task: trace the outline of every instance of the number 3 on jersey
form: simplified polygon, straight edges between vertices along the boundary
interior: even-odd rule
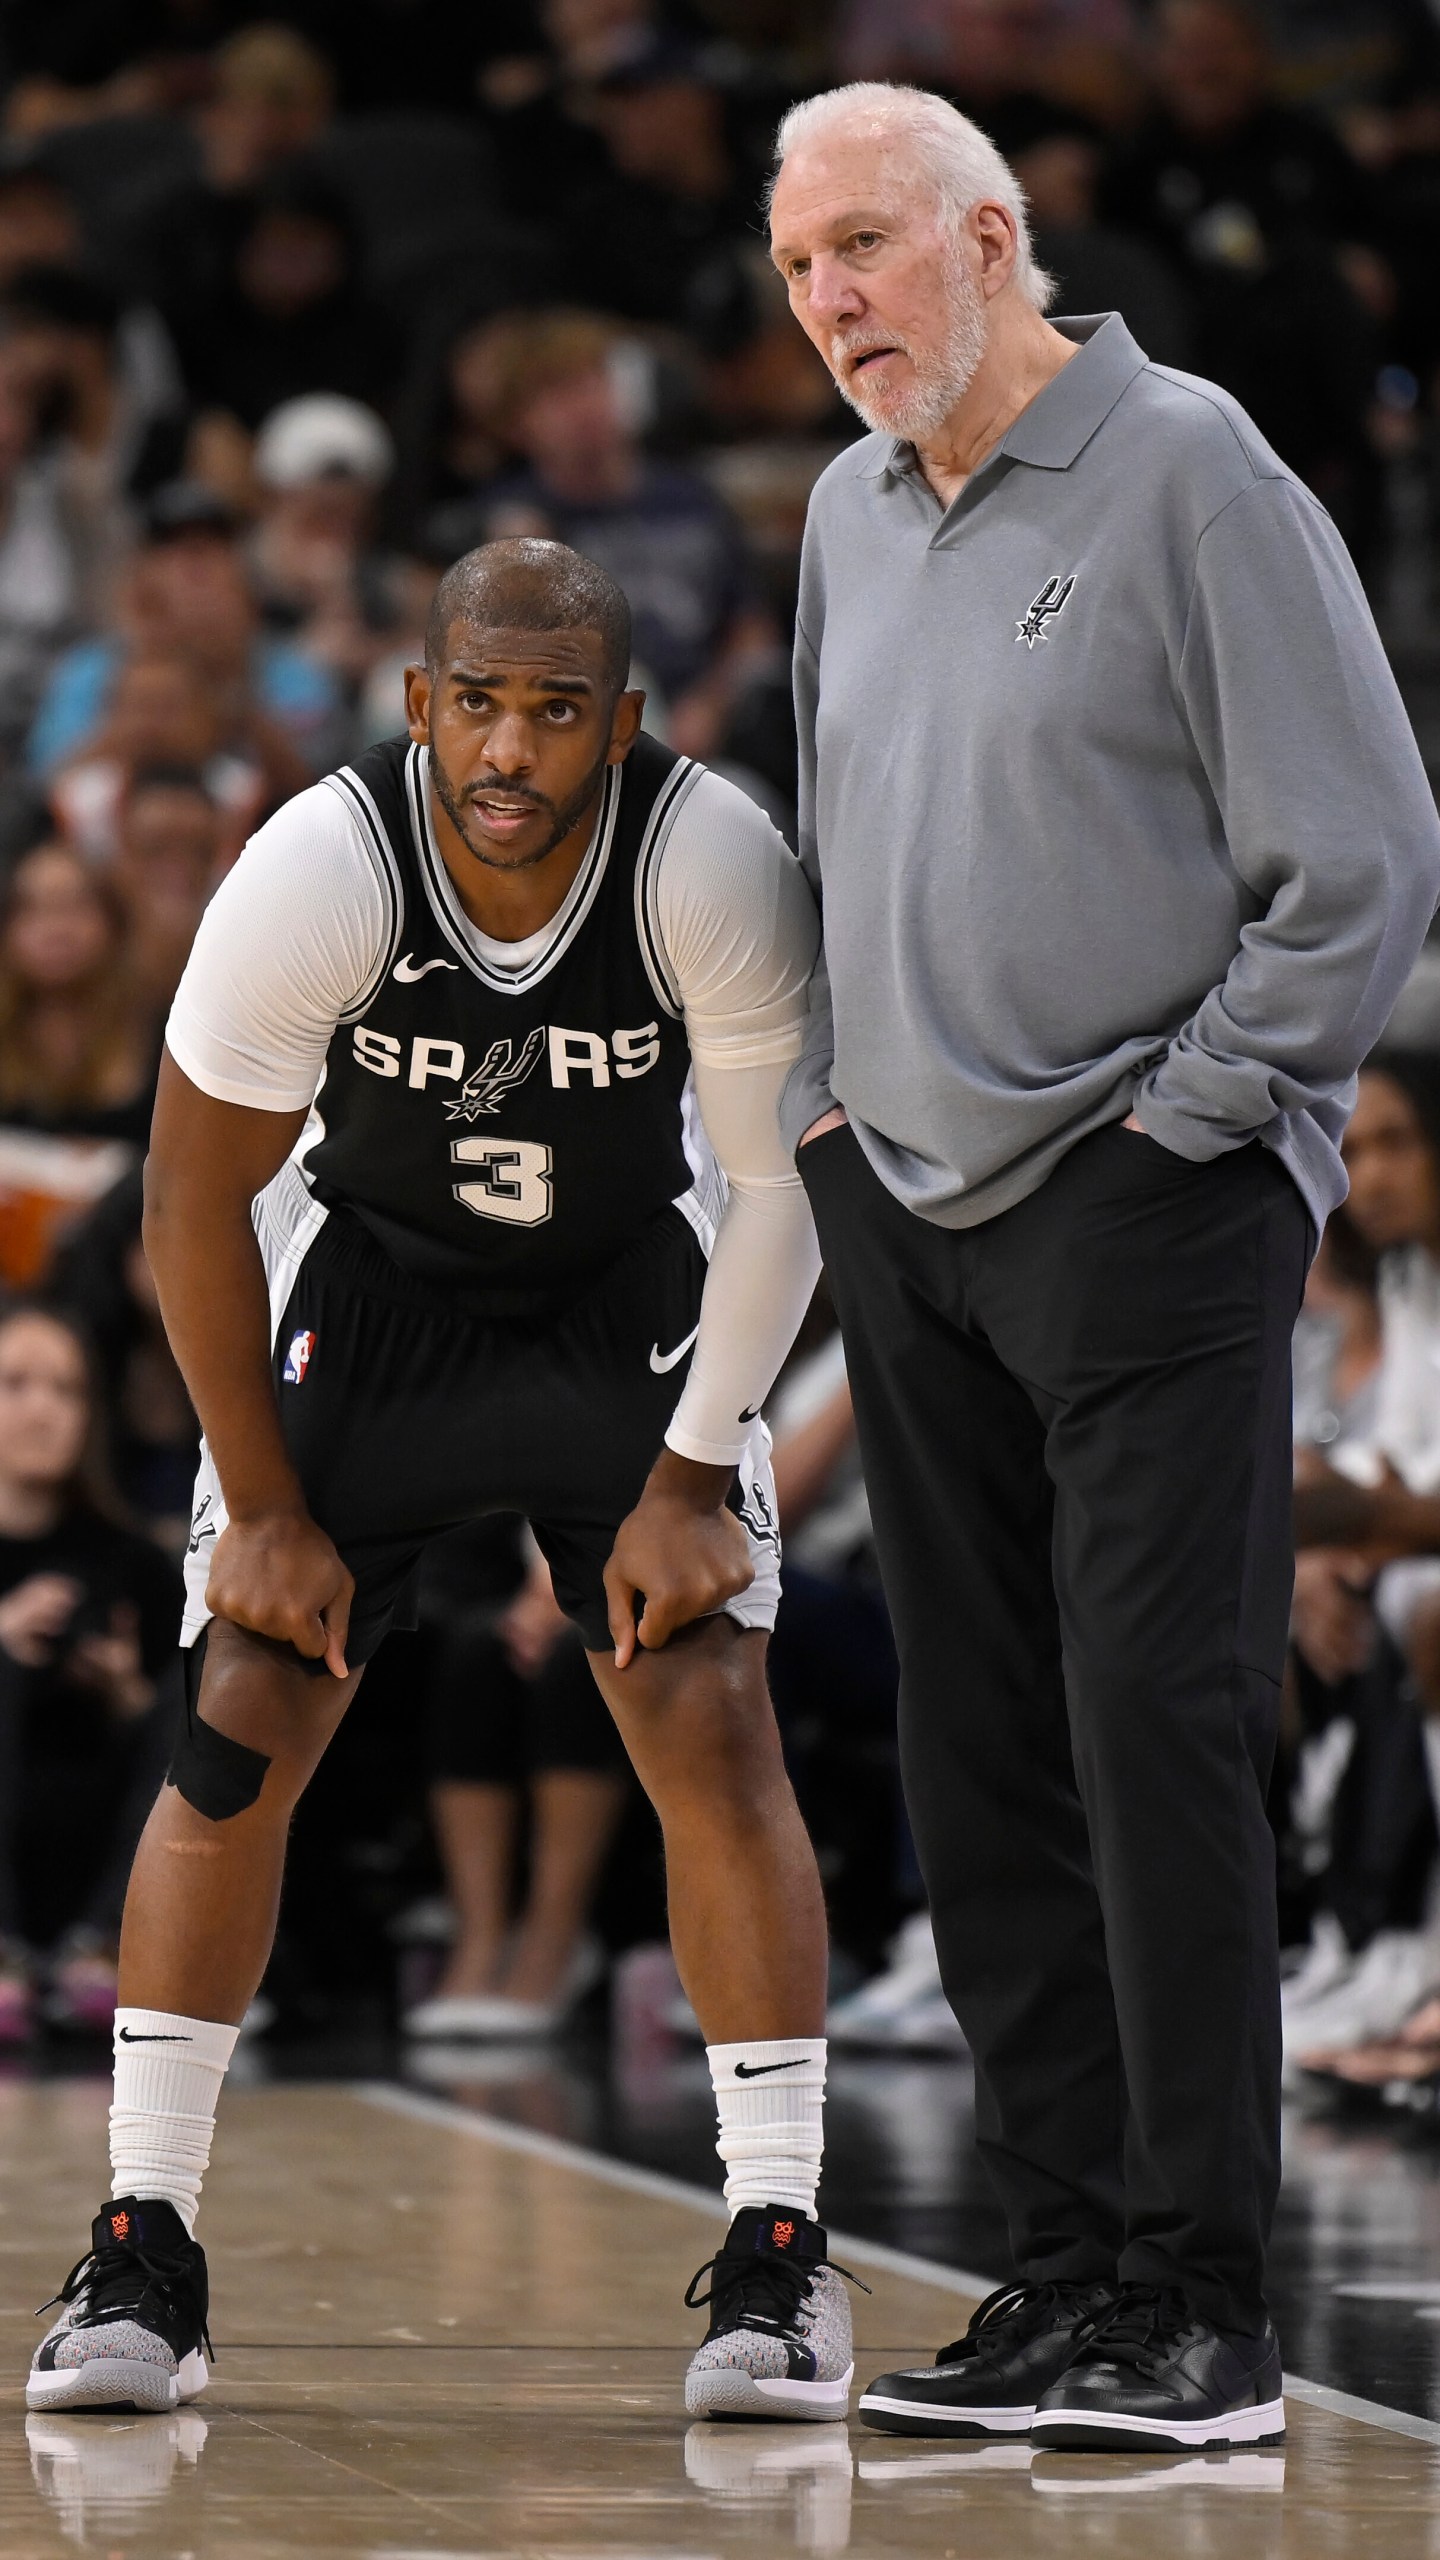
[[[452,1161],[473,1169],[475,1178],[454,1183],[454,1195],[476,1215],[529,1228],[547,1222],[552,1214],[552,1151],[548,1145],[524,1139],[507,1141],[470,1136],[451,1143]]]

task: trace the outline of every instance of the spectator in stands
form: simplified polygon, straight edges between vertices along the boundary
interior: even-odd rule
[[[81,742],[75,754],[48,776],[48,799],[63,833],[95,862],[108,866],[118,855],[124,801],[134,775],[156,766],[198,769],[219,814],[221,831],[216,868],[227,869],[260,819],[311,778],[277,723],[244,698],[229,697],[192,657],[139,641],[115,670],[100,722]]]
[[[203,909],[216,882],[222,851],[222,818],[203,771],[193,766],[148,763],[132,771],[120,806],[117,850],[108,874],[125,914],[129,974],[140,999],[157,1019],[165,1018],[187,960]]]
[[[1146,241],[1100,219],[1098,205],[1104,162],[1103,137],[1086,120],[1039,104],[1024,119],[1030,138],[1013,141],[1008,156],[1029,202],[1035,255],[1043,269],[1057,280],[1056,310],[1073,313],[1118,309],[1152,361],[1188,370],[1192,362],[1193,324],[1188,290],[1171,262]]]
[[[142,1174],[136,1165],[97,1204],[86,1219],[70,1231],[56,1259],[50,1285],[51,1299],[75,1317],[95,1353],[100,1401],[113,1480],[127,1513],[178,1559],[188,1539],[199,1444],[199,1429],[161,1320],[155,1286],[141,1240]]]
[[[120,297],[113,344],[117,408],[141,457],[140,481],[176,469],[185,400],[173,345],[153,301],[133,299],[134,280],[123,258],[113,256],[113,239],[106,238],[93,262],[101,276],[115,286]],[[0,146],[0,303],[20,278],[35,273],[82,273],[89,263],[81,212],[72,188],[35,145],[13,143]]]
[[[1344,1148],[1351,1186],[1347,1217],[1379,1261],[1380,1358],[1369,1430],[1336,1433],[1299,1474],[1296,1503],[1300,1547],[1295,1618],[1296,1648],[1354,1727],[1356,1768],[1345,1770],[1351,1812],[1341,1892],[1328,1880],[1325,1903],[1340,1926],[1316,1929],[1307,1963],[1286,1991],[1287,2048],[1305,2058],[1396,2035],[1440,1978],[1440,1940],[1424,1921],[1437,1835],[1432,1792],[1440,1799],[1439,1682],[1433,1675],[1440,1644],[1440,1064],[1416,1053],[1379,1053],[1366,1068]],[[1355,1402],[1354,1317],[1350,1378],[1337,1371],[1331,1411]],[[1440,2019],[1430,2015],[1428,2043],[1440,2045]]]
[[[168,1759],[175,1702],[179,1575],[149,1542],[121,1525],[105,1477],[86,1347],[68,1319],[24,1302],[0,1314],[0,2042],[20,2042],[31,2032],[43,1983],[45,2013],[57,2026],[108,2029],[114,2003],[115,1953],[129,1861]]]
[[[401,457],[391,506],[401,540],[428,535],[438,518],[485,489],[512,459],[496,428],[495,407],[500,378],[499,364],[509,346],[517,315],[508,310],[498,316],[488,299],[479,311],[464,303],[426,351],[403,396],[396,424]]]
[[[324,132],[332,114],[334,83],[330,63],[303,36],[288,26],[264,22],[237,30],[209,57],[209,81],[200,85],[187,112],[188,167],[162,170],[135,188],[117,214],[118,260],[182,335],[205,317],[221,290],[238,240],[264,182],[306,152]]]
[[[329,666],[347,689],[357,690],[392,641],[398,598],[392,591],[388,562],[375,546],[377,503],[394,465],[394,446],[387,428],[373,411],[338,394],[314,393],[282,405],[264,422],[254,448],[254,473],[265,498],[249,551],[254,582],[268,625],[291,632],[313,661]]]
[[[38,452],[33,403],[8,374],[0,351],[0,773],[15,765],[58,652],[82,621],[90,589],[91,562],[80,519],[70,505],[53,457]]]
[[[92,276],[68,265],[21,267],[0,293],[0,335],[6,371],[32,401],[39,431],[57,454],[74,503],[88,512],[87,544],[114,548],[131,527],[125,503],[151,491],[178,470],[184,445],[179,383],[168,367],[168,349],[143,348],[124,328],[125,310],[118,297]]]
[[[157,1014],[140,1000],[128,974],[123,911],[114,893],[73,848],[54,840],[37,846],[16,863],[0,901],[0,1123],[72,1136],[121,1137],[142,1145],[148,1132],[161,1029]]]
[[[626,1765],[614,1726],[594,1686],[580,1639],[558,1608],[544,1561],[532,1546],[524,1579],[499,1616],[450,1603],[440,1621],[431,1684],[431,1808],[458,1932],[436,1992],[404,2017],[405,2032],[424,2039],[503,2039],[551,2034],[598,1975],[598,1953],[586,1933],[593,1898],[628,1794]],[[529,1826],[523,1906],[513,1908],[526,1812]]]
[[[176,482],[157,491],[147,510],[146,536],[119,600],[114,633],[79,643],[59,661],[40,708],[27,751],[32,772],[46,776],[84,749],[93,754],[120,671],[136,649],[186,659],[212,689],[226,747],[248,750],[284,798],[332,762],[344,743],[342,700],[334,676],[293,641],[262,636],[233,513],[206,489]]]
[[[730,242],[754,236],[763,159],[747,149],[739,115],[722,81],[718,50],[704,48],[690,32],[659,25],[659,11],[644,0],[554,0],[540,12],[547,42],[545,54],[491,65],[483,86],[500,150],[506,201],[528,213],[565,242],[567,296],[640,322],[680,323],[691,278]]]
[[[1366,428],[1381,347],[1380,324],[1393,301],[1393,281],[1375,247],[1379,217],[1368,183],[1337,140],[1322,124],[1276,103],[1272,60],[1262,21],[1245,0],[1159,0],[1150,65],[1156,102],[1147,123],[1116,167],[1104,200],[1108,218],[1148,239],[1171,261],[1187,286],[1195,316],[1195,369],[1233,392],[1286,461],[1321,495],[1364,564],[1377,532],[1378,475]]]
[[[942,91],[976,118],[1009,156],[1011,137],[1004,120],[1012,104],[1042,95],[1098,114],[1106,124],[1124,121],[1133,99],[1132,55],[1136,13],[1128,0],[849,0],[840,12],[835,50],[841,77],[910,80]]]
[[[0,293],[23,268],[77,267],[81,262],[82,234],[77,206],[58,174],[45,163],[34,144],[9,140],[0,147]]]
[[[611,325],[585,313],[560,311],[497,323],[490,339],[495,430],[526,465],[494,485],[482,509],[487,534],[539,533],[568,543],[603,565],[624,588],[632,606],[636,663],[659,690],[668,737],[686,752],[702,756],[714,747],[740,685],[775,645],[774,625],[756,606],[738,527],[728,510],[698,473],[646,456],[639,434],[645,391],[643,363]]]
[[[374,407],[383,407],[392,393],[401,350],[390,317],[366,293],[358,271],[359,253],[351,214],[342,197],[317,174],[297,168],[268,179],[244,213],[215,291],[191,316],[174,315],[177,348],[189,390],[197,409],[221,412],[252,433],[279,404],[312,392],[338,392]]]

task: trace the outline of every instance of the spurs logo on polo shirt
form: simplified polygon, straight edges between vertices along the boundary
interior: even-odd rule
[[[1029,652],[1047,635],[1048,624],[1063,610],[1075,585],[1074,574],[1062,579],[1058,575],[1049,578],[1016,624],[1016,641],[1024,640]]]

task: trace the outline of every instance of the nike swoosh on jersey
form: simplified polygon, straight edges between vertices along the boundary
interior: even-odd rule
[[[141,2042],[183,2042],[194,2041],[189,2036],[172,2034],[136,2034],[122,2026],[118,2032],[120,2040],[130,2043]]]
[[[697,1339],[699,1328],[698,1324],[690,1334],[673,1350],[667,1354],[661,1355],[658,1344],[653,1344],[649,1355],[652,1372],[662,1374],[672,1369],[692,1347]]]
[[[391,974],[394,980],[404,984],[417,983],[431,972],[438,969],[457,970],[459,965],[440,957],[433,958],[417,966],[408,952],[396,964]]]
[[[734,2067],[736,2077],[746,2079],[800,2066],[803,2057],[795,2057],[771,2065],[751,2066],[742,2061],[736,2063]]]

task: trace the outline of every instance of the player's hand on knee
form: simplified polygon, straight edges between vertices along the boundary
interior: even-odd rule
[[[344,1654],[355,1582],[330,1539],[307,1514],[290,1512],[266,1514],[228,1524],[215,1544],[205,1598],[213,1613],[262,1636],[293,1645],[307,1659],[323,1660],[337,1679],[349,1676]]]
[[[617,1669],[626,1668],[638,1645],[648,1650],[659,1650],[679,1628],[719,1610],[749,1587],[755,1575],[743,1526],[725,1504],[733,1470],[699,1465],[666,1450],[657,1462],[638,1504],[622,1523],[603,1577]],[[644,1607],[636,1625],[636,1604],[643,1594]]]

